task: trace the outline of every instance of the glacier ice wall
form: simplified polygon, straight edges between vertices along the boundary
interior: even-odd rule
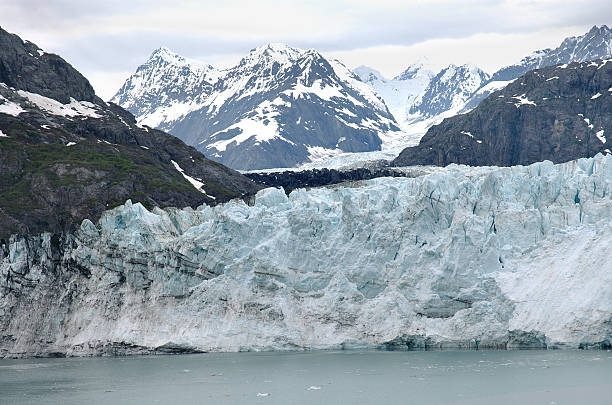
[[[131,202],[105,213],[96,226],[86,219],[75,235],[13,238],[0,244],[0,353],[6,355],[58,354],[79,355],[150,352],[158,349],[218,351],[362,347],[406,348],[421,347],[483,347],[608,346],[612,340],[612,265],[608,257],[612,241],[612,156],[599,156],[558,165],[547,162],[508,168],[475,168],[452,165],[415,178],[382,178],[345,186],[293,191],[288,198],[282,190],[268,189],[259,192],[252,207],[237,200],[214,208],[149,210]]]

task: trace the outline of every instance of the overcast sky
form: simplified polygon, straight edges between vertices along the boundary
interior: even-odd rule
[[[351,68],[364,64],[379,70],[387,77],[393,77],[419,58],[426,57],[436,69],[448,64],[474,63],[489,72],[517,61],[534,50],[558,46],[564,37],[584,34],[592,25],[612,24],[612,1],[608,0],[362,0],[218,0],[214,1],[178,0],[116,0],[94,1],[70,0],[0,0],[0,23],[3,28],[35,43],[47,51],[58,53],[89,78],[98,94],[105,99],[110,98],[136,67],[147,59],[151,51],[163,45],[187,57],[223,68],[235,63],[251,49],[268,42],[282,42],[301,48],[315,48],[324,54],[339,59]]]

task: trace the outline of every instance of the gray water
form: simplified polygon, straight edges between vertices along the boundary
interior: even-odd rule
[[[612,351],[561,351],[439,351],[417,352],[371,352],[235,353],[176,356],[7,360],[0,360],[0,404],[206,404],[423,404],[431,405],[444,404],[513,404],[559,404],[612,405]]]

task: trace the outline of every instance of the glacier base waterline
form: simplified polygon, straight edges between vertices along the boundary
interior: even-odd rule
[[[506,168],[450,166],[413,178],[381,178],[350,185],[295,191],[288,196],[279,188],[259,191],[252,206],[240,201],[196,209],[147,209],[131,202],[105,213],[96,225],[86,219],[75,234],[59,237],[48,234],[2,241],[0,261],[0,353],[4,356],[73,356],[206,351],[294,350],[374,347],[392,350],[441,347],[500,348],[590,347],[609,348],[612,341],[612,265],[608,259],[612,238],[612,156],[598,156],[557,165],[548,162]]]

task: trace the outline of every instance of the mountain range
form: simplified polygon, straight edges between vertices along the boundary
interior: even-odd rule
[[[612,57],[612,30],[605,25],[600,27],[594,26],[583,36],[565,38],[558,48],[539,50],[534,52],[516,64],[504,67],[490,75],[473,65],[449,66],[419,82],[419,92],[411,87],[414,79],[400,75],[392,80],[385,79],[382,75],[368,76],[370,68],[363,66],[355,69],[355,73],[374,88],[392,108],[395,118],[406,132],[421,132],[426,128],[458,113],[465,113],[474,108],[491,93],[504,87],[514,80],[531,70],[544,67],[575,62],[581,62]],[[431,66],[427,72],[433,72]]]
[[[475,166],[504,166],[525,165],[544,160],[560,163],[583,157],[591,157],[598,153],[610,153],[611,143],[608,139],[612,133],[612,59],[587,62],[575,62],[568,65],[559,65],[530,71],[500,90],[494,92],[470,112],[445,119],[441,124],[431,127],[417,146],[405,148],[391,164],[396,166],[465,164]]]
[[[246,170],[294,166],[346,152],[376,151],[387,145],[400,151],[404,146],[417,144],[428,128],[451,116],[468,112],[493,92],[503,88],[529,70],[565,63],[588,61],[612,56],[612,31],[606,25],[594,27],[584,35],[565,39],[558,48],[536,51],[516,64],[502,68],[491,76],[475,65],[447,66],[436,73],[426,59],[410,65],[397,77],[388,80],[372,68],[361,66],[351,72],[338,61],[326,58],[313,49],[305,51],[282,44],[270,44],[254,49],[235,66],[222,70],[186,59],[165,48],[157,49],[123,85],[111,100],[135,114],[138,122],[167,131],[194,146],[208,157],[238,169]]]
[[[336,60],[327,59],[315,50],[302,50],[281,44],[270,44],[252,50],[235,66],[225,70],[216,70],[209,66],[197,65],[163,48],[156,50],[151,56],[124,84],[112,100],[135,114],[138,122],[165,130],[194,146],[208,157],[238,169],[256,169],[294,166],[323,156],[345,152],[359,152],[379,150],[384,137],[400,131],[398,125],[382,99],[346,67]]]

